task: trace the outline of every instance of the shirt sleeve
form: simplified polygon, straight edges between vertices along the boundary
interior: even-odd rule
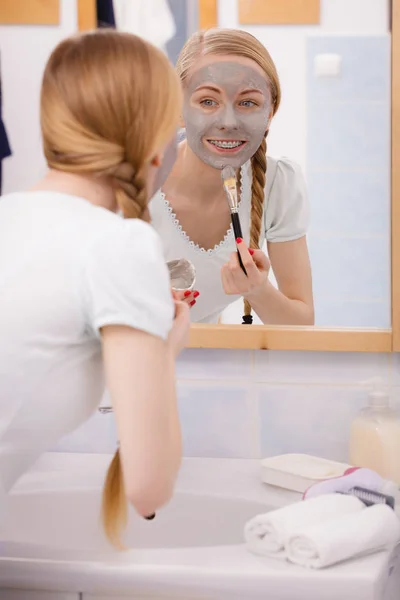
[[[309,204],[305,180],[299,165],[292,161],[286,158],[282,158],[277,163],[275,176],[266,205],[265,216],[265,233],[267,241],[272,242],[284,242],[296,240],[306,235],[309,225]]]
[[[151,226],[137,219],[124,219],[92,245],[88,258],[85,278],[87,315],[91,329],[98,335],[101,328],[107,325],[123,325],[144,331],[161,338],[166,339],[171,328],[174,314],[174,305],[171,292],[169,273],[163,257],[160,239]]]

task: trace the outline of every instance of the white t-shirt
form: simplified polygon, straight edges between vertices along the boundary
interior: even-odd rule
[[[99,330],[103,325],[118,324],[133,327],[165,339],[171,327],[174,309],[170,289],[169,275],[165,264],[159,239],[151,226],[139,220],[127,220],[105,209],[94,206],[82,198],[57,193],[37,191],[6,195],[0,198],[0,482],[6,492],[41,454],[63,436],[76,428],[96,410],[104,391],[104,381]]]
[[[184,257],[192,261],[196,269],[196,289],[200,290],[200,295],[191,311],[191,320],[195,322],[215,323],[223,310],[240,296],[229,296],[224,293],[221,280],[221,267],[229,261],[230,254],[236,250],[235,241],[232,227],[228,230],[223,240],[212,249],[206,250],[193,243],[183,230],[164,194],[160,190],[150,201],[150,211],[153,225],[163,241],[165,260],[171,260]],[[292,161],[286,158],[276,159],[268,155],[263,222],[259,245],[263,246],[264,242],[286,242],[302,238],[307,233],[309,218],[309,207],[305,182],[300,167]],[[249,245],[250,233],[250,224],[252,172],[250,161],[241,168],[241,199],[239,209],[239,214],[244,240]]]

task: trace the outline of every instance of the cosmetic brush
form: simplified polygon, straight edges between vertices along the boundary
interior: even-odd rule
[[[221,174],[223,184],[227,197],[231,215],[231,218],[235,239],[239,238],[243,238],[239,216],[238,196],[237,189],[237,182],[234,168],[230,166],[227,166],[222,169]],[[244,273],[247,274],[239,252],[237,249],[239,263]]]

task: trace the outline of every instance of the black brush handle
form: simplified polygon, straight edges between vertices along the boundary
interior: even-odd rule
[[[231,217],[235,239],[239,238],[243,239],[242,231],[238,213],[231,213]],[[247,273],[243,264],[239,251],[237,249],[238,258],[240,266],[246,276],[247,276]]]

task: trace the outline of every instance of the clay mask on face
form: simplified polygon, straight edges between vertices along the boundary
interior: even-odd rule
[[[206,66],[193,73],[185,90],[183,115],[185,121],[187,140],[190,147],[203,162],[218,170],[228,165],[238,169],[255,154],[265,135],[272,106],[269,86],[266,79],[253,68],[232,62],[221,61]],[[219,88],[220,92],[211,90],[214,88]]]

